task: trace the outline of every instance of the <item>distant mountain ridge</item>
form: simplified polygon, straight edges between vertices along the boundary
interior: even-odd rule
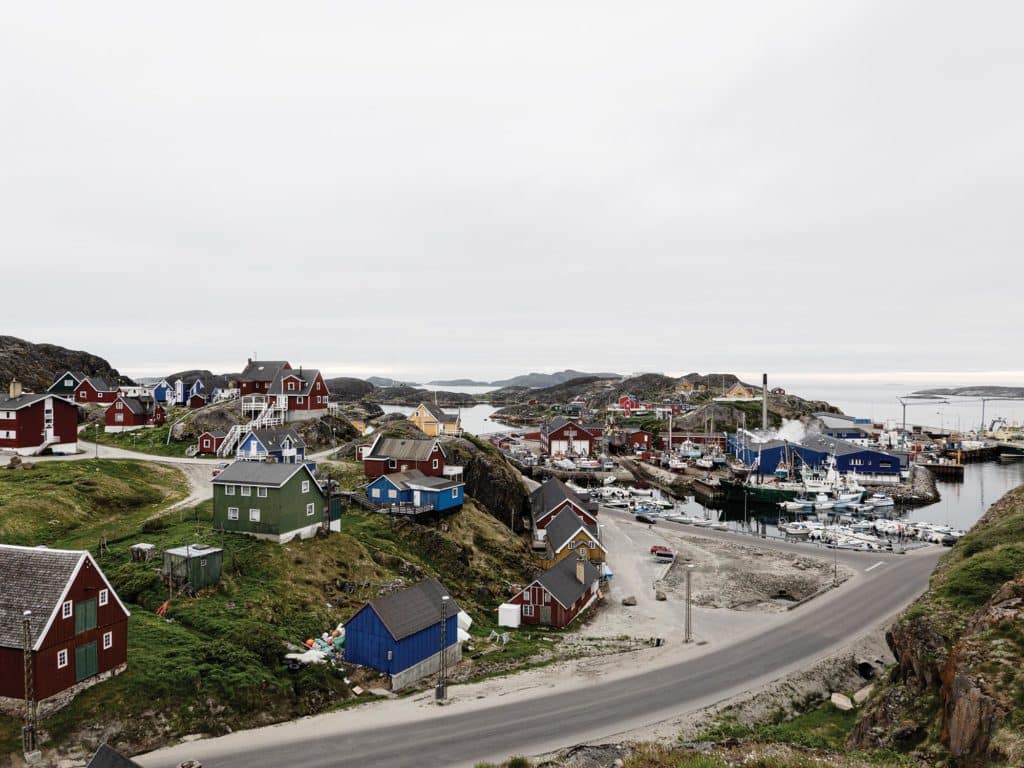
[[[0,383],[4,395],[11,379],[16,378],[22,383],[26,391],[42,392],[49,388],[56,377],[68,370],[79,371],[89,376],[100,377],[112,385],[123,384],[130,385],[135,383],[130,379],[123,376],[103,358],[85,351],[68,349],[57,345],[45,343],[35,343],[11,336],[0,336]]]
[[[1024,398],[1024,387],[979,385],[947,388],[938,388],[919,390],[912,394],[916,395],[951,396],[993,397]]]
[[[534,372],[506,379],[489,382],[489,386],[498,387],[523,386],[537,389],[550,387],[563,384],[577,378],[610,379],[619,379],[623,377],[619,374],[607,372],[599,373],[590,373],[567,369],[556,373],[548,374]]]

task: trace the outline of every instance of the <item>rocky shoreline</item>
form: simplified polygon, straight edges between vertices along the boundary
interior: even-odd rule
[[[888,493],[897,505],[904,507],[918,507],[930,505],[939,501],[941,496],[938,490],[935,475],[926,468],[913,465],[910,471],[910,479],[896,486],[887,485],[867,486],[869,493],[879,492]]]

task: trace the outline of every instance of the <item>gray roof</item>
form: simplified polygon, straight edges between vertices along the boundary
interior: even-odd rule
[[[390,459],[414,461],[425,461],[429,459],[435,444],[439,444],[437,440],[433,438],[420,439],[388,438],[379,437],[374,443],[371,451],[363,458],[380,459]]]
[[[66,398],[63,398],[50,392],[44,393],[25,393],[15,398],[11,398],[3,397],[0,401],[0,410],[18,410],[50,397],[63,400],[70,403]]]
[[[557,416],[542,426],[541,431],[544,434],[549,434],[559,429],[568,424],[572,424],[582,431],[589,435],[593,436],[579,421],[572,419],[568,419],[563,416]]]
[[[51,616],[55,611],[71,579],[87,552],[0,545],[0,584],[4,585],[0,593],[0,647],[22,648],[22,624],[24,610],[31,610],[31,643],[35,646]]]
[[[464,484],[449,479],[445,477],[438,477],[428,476],[415,468],[404,472],[392,473],[383,476],[401,489],[416,488],[434,490],[442,490],[464,485]]]
[[[238,378],[239,381],[261,381],[272,382],[280,371],[284,368],[289,365],[288,361],[256,361],[250,360],[247,365]]]
[[[139,764],[123,756],[111,748],[106,744],[101,744],[85,768],[142,768]]]
[[[97,391],[113,391],[119,388],[116,386],[111,387],[105,379],[98,377],[86,377],[84,380],[89,382]]]
[[[420,404],[440,423],[454,423],[459,420],[459,416],[446,413],[439,406],[425,402]]]
[[[181,557],[201,557],[221,552],[224,550],[215,546],[200,544],[189,544],[183,546],[165,550],[165,553]]]
[[[291,439],[294,446],[305,448],[305,442],[293,428],[269,428],[253,430],[252,432],[269,452],[279,449],[283,440],[287,437]]]
[[[268,394],[278,394],[302,396],[308,395],[311,390],[314,381],[320,373],[318,369],[281,369],[273,380],[268,389]],[[284,379],[292,376],[299,379],[301,383],[300,389],[292,391],[285,391],[283,383]]]
[[[538,519],[567,499],[582,509],[587,509],[587,504],[558,478],[551,477],[531,493],[530,500],[534,520]]]
[[[582,526],[595,540],[599,540],[597,531],[594,526],[585,524],[576,513],[566,507],[552,519],[545,528],[547,541],[554,552],[560,549],[565,545]]]
[[[599,577],[599,570],[588,560],[584,560],[584,579],[582,584],[577,577],[576,568],[577,558],[569,556],[564,558],[546,571],[536,580],[565,607],[569,607],[584,594]]]
[[[295,473],[308,469],[305,464],[291,463],[273,463],[253,461],[236,461],[226,468],[213,479],[213,484],[239,484],[260,485],[272,487],[282,487]]]
[[[129,410],[134,414],[138,416],[144,416],[152,414],[155,409],[154,407],[155,403],[148,399],[144,402],[138,398],[130,397],[126,397],[122,395],[119,399],[123,401]]]
[[[842,439],[829,437],[817,434],[812,434],[804,437],[800,444],[804,447],[817,451],[828,453],[834,452],[837,456],[848,455],[868,451],[879,454],[890,455],[883,451],[853,444]],[[898,457],[892,457],[898,461]]]
[[[216,438],[221,438],[226,437],[226,431],[218,429],[214,429],[212,430],[207,430],[201,434],[208,434]]]
[[[400,640],[422,630],[440,623],[441,597],[449,594],[448,590],[436,579],[428,579],[417,584],[373,600],[367,604],[377,615],[395,640]],[[452,598],[449,602],[448,616],[453,616],[461,610]]]

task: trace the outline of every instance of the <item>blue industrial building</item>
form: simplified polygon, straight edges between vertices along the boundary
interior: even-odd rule
[[[729,450],[748,466],[753,466],[756,474],[768,476],[774,473],[780,462],[806,465],[812,468],[822,467],[830,455],[834,454],[836,458],[836,469],[841,472],[852,472],[869,475],[899,475],[903,458],[897,455],[857,445],[842,439],[813,434],[805,437],[799,442],[787,442],[778,440],[740,445],[734,435],[729,437]]]
[[[416,507],[431,507],[437,511],[447,511],[460,507],[464,500],[464,484],[444,477],[427,476],[418,470],[408,470],[404,472],[380,476],[367,486],[367,496],[374,504],[398,504]]]
[[[428,579],[415,585],[373,600],[363,606],[345,625],[345,661],[375,669],[392,677],[392,690],[397,690],[438,670],[440,665],[442,609],[446,615],[444,645],[449,663],[457,661],[461,653],[458,641],[458,614],[460,609],[453,599],[443,600],[449,593],[436,579]]]

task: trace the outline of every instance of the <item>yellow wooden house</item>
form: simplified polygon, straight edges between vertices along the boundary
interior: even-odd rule
[[[461,421],[459,416],[447,413],[437,406],[427,403],[421,403],[407,419],[425,434],[432,437],[445,436],[457,436],[461,434]]]
[[[538,553],[540,567],[547,569],[569,556],[577,555],[581,551],[585,553],[587,559],[594,563],[602,563],[606,560],[607,551],[600,538],[597,526],[584,523],[571,509],[565,508],[544,528],[545,548],[542,553]]]

